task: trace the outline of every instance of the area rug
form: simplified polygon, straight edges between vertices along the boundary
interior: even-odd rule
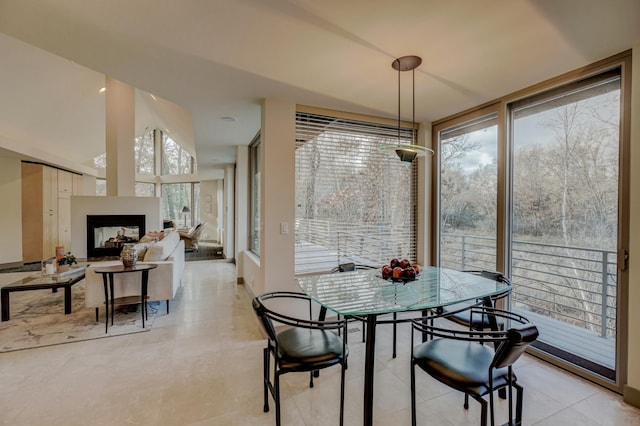
[[[10,293],[10,321],[0,322],[0,352],[5,352],[98,339],[136,333],[148,332],[152,328],[160,302],[149,303],[148,316],[143,329],[139,305],[132,305],[116,307],[113,326],[109,323],[108,332],[105,334],[105,310],[101,307],[99,321],[95,322],[95,309],[84,307],[84,280],[72,287],[72,314],[64,315],[63,290],[53,293],[49,290],[41,290]]]
[[[223,249],[222,246],[212,245],[203,245],[201,244],[198,251],[189,251],[185,252],[185,260],[188,261],[212,260],[219,259],[224,259]]]

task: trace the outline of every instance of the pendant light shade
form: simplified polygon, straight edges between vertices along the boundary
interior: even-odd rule
[[[415,158],[425,156],[426,154],[433,155],[434,151],[428,148],[418,145],[415,139],[415,69],[421,65],[422,59],[417,56],[412,55],[400,57],[392,61],[392,68],[398,71],[398,142],[395,144],[386,144],[382,146],[383,149],[394,153],[399,157],[401,161],[412,162]],[[401,80],[400,76],[402,71],[412,71],[412,104],[413,108],[412,121],[412,139],[410,144],[401,143],[401,86],[400,84]]]

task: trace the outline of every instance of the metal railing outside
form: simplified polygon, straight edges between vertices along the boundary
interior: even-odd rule
[[[582,247],[573,247],[535,242],[514,240],[512,244],[512,273],[513,291],[511,300],[515,307],[521,308],[592,331],[605,338],[613,338],[616,334],[616,306],[617,288],[616,255],[615,251]],[[441,234],[441,265],[455,269],[495,269],[495,239],[487,237],[455,234]]]

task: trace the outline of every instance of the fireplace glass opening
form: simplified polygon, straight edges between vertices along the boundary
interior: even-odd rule
[[[119,255],[125,243],[137,243],[145,233],[145,215],[87,215],[87,258],[93,258],[115,256]]]

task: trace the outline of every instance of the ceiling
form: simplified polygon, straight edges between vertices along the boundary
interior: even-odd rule
[[[424,61],[415,73],[416,121],[430,122],[640,45],[640,0],[542,0],[538,1],[470,0],[208,0],[173,1],[169,0],[0,0],[0,147],[27,156],[61,158],[75,164],[85,164],[104,150],[104,96],[97,93],[108,75],[136,87],[136,130],[160,127],[195,152],[201,173],[235,162],[236,145],[247,145],[260,129],[260,105],[263,98],[281,98],[301,104],[392,118],[397,117],[397,73],[390,67],[394,58],[405,55],[420,55]],[[410,78],[403,79],[404,99],[410,102]],[[403,119],[411,119],[411,107],[403,102]],[[237,121],[225,121],[221,117],[234,117]]]

